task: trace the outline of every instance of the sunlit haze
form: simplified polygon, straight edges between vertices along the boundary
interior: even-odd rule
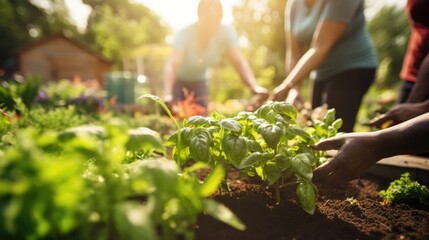
[[[161,19],[175,31],[197,20],[197,10],[198,0],[134,0],[137,2],[144,4],[161,17]],[[82,3],[81,0],[65,0],[66,3],[70,10],[71,17],[82,31],[85,27],[87,17],[90,12],[90,8]],[[223,21],[228,23],[232,21],[232,6],[242,1],[240,0],[222,0],[224,11],[224,16]]]

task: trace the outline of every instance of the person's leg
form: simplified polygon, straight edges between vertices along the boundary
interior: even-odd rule
[[[312,94],[311,103],[312,109],[314,109],[322,105],[324,101],[324,97],[326,82],[324,81],[318,81],[312,80]]]
[[[423,102],[429,98],[429,53],[428,53],[420,65],[416,81],[409,96],[408,97],[406,102],[410,103],[414,103]]]
[[[327,88],[327,97],[326,102],[329,108],[335,108],[336,112],[336,117],[343,119],[343,125],[339,131],[344,132],[352,132],[356,121],[357,114],[361,105],[361,102],[364,96],[373,82],[375,77],[376,69],[356,69],[354,70],[345,71],[336,75],[328,80],[326,90]]]

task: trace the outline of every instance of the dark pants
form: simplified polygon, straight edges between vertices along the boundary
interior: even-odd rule
[[[206,80],[196,81],[190,81],[176,80],[174,86],[173,91],[173,95],[174,101],[178,101],[191,100],[192,97],[192,103],[196,103],[205,108],[207,108],[208,104],[208,85]]]
[[[362,99],[373,82],[375,77],[376,69],[355,69],[353,70],[348,70],[335,75],[327,79],[319,81],[313,81],[312,106],[314,108],[318,107],[326,103],[329,108],[335,108],[336,112],[336,118],[341,118],[343,121],[343,125],[339,131],[344,132],[352,132],[356,121],[356,117],[360,107]]]

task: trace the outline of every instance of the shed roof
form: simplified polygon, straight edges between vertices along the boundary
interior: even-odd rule
[[[67,41],[86,52],[96,57],[103,62],[110,64],[113,62],[107,58],[100,53],[93,49],[85,43],[81,41],[74,38],[68,37],[65,34],[61,33],[55,33],[48,36],[39,39],[27,45],[20,49],[19,53],[20,55],[24,53],[40,46],[48,43],[57,39],[63,39]]]

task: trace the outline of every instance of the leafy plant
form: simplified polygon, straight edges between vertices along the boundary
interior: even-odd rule
[[[334,136],[342,123],[341,119],[335,119],[335,109],[330,109],[326,114],[323,121],[315,121],[311,127],[297,125],[295,121],[298,112],[293,106],[285,102],[272,102],[262,106],[254,112],[240,112],[234,117],[228,118],[215,112],[209,117],[195,116],[184,120],[182,128],[177,124],[178,131],[171,136],[166,144],[173,147],[173,158],[181,167],[191,159],[208,164],[213,167],[221,166],[226,169],[233,167],[239,170],[246,175],[259,177],[275,187],[276,198],[280,203],[280,188],[292,183],[297,183],[297,194],[302,208],[310,214],[314,214],[317,190],[312,181],[312,171],[325,160],[323,153],[313,150],[311,146],[320,139]],[[167,108],[160,98],[150,95],[144,95],[140,98],[151,98]],[[295,182],[284,183],[290,176],[295,176]]]
[[[34,101],[41,86],[41,79],[37,78],[33,78],[29,77],[23,82],[16,82],[12,81],[8,82],[2,82],[2,87],[0,87],[0,107],[6,109],[10,111],[16,111],[16,99],[20,99],[24,103],[27,108],[31,108],[34,104]]]
[[[164,154],[165,150],[158,133],[145,128],[130,129],[121,122],[113,121],[102,126],[92,125],[81,126],[61,131],[43,130],[32,128],[20,129],[16,137],[16,143],[0,154],[0,239],[122,239],[173,240],[181,236],[185,239],[193,239],[193,227],[199,214],[206,213],[238,229],[246,228],[238,218],[223,205],[206,198],[215,191],[223,178],[224,172],[221,168],[215,169],[202,184],[195,176],[195,171],[207,165],[195,165],[182,171],[174,161],[163,159],[154,159],[152,153],[156,151]],[[127,152],[143,152],[142,158],[128,159]]]
[[[410,172],[404,172],[400,178],[395,180],[390,183],[389,187],[385,190],[380,191],[380,195],[384,200],[385,204],[396,203],[410,203],[417,202],[425,205],[429,205],[429,192],[428,188],[424,185],[422,185],[416,181],[410,180]]]

